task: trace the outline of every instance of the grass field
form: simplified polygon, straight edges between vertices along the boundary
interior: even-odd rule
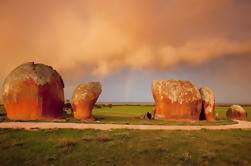
[[[126,166],[133,165],[162,165],[237,165],[241,165],[246,166],[251,165],[251,159],[250,155],[251,147],[251,130],[217,130],[183,131],[179,130],[173,131],[155,131],[127,130],[123,129],[107,131],[95,130],[56,129],[44,130],[40,130],[36,129],[29,131],[21,129],[0,129],[0,166],[31,165],[97,165],[101,166],[120,165]],[[217,122],[171,122],[152,120],[142,120],[138,117],[146,112],[151,112],[153,106],[114,106],[110,108],[109,107],[95,108],[92,115],[97,119],[96,123],[140,124],[183,125],[207,125],[230,124],[234,122],[230,120],[226,120],[225,114],[228,107],[216,107]],[[62,122],[68,122],[85,123],[73,119],[71,114],[66,114],[66,119]],[[2,121],[7,121],[5,109],[0,105],[0,113]],[[249,115],[251,112],[251,107],[245,107]]]
[[[190,131],[152,131],[130,130],[113,130],[109,131],[91,130],[58,129],[48,130],[27,131],[20,129],[0,129],[0,158],[2,166],[27,165],[70,165],[74,166],[81,165],[96,165],[100,166],[105,165],[109,166],[112,165],[124,166],[135,165],[162,165],[224,165],[228,166],[233,165],[241,165],[246,166],[251,165],[251,158],[250,154],[251,148],[251,130],[234,130],[216,131],[212,130]]]
[[[218,116],[218,121],[214,122],[208,122],[204,121],[196,122],[188,122],[168,121],[148,120],[140,120],[139,116],[147,112],[151,112],[152,108],[152,106],[113,106],[112,108],[104,107],[100,109],[95,108],[93,111],[93,115],[96,119],[102,123],[112,123],[133,124],[149,124],[170,125],[213,125],[226,124],[230,124],[234,122],[226,119],[225,113],[227,109],[227,107],[221,108],[222,107],[216,108],[216,113]]]
[[[113,106],[110,108],[111,107],[94,108],[93,113],[93,117],[97,120],[94,122],[88,122],[88,123],[103,123],[122,124],[150,124],[157,125],[155,124],[162,125],[220,125],[231,124],[235,123],[235,122],[231,120],[227,120],[226,116],[226,112],[228,108],[229,107],[216,107],[216,111],[215,112],[217,121],[215,122],[208,122],[204,121],[194,122],[188,122],[168,121],[148,120],[144,120],[140,119],[140,115],[141,115],[147,112],[151,112],[153,106]],[[86,122],[76,120],[73,118],[71,113],[68,113],[62,121],[56,121],[59,122],[66,122],[87,123]],[[0,106],[0,113],[1,117],[0,121],[9,121],[6,117],[6,113],[3,106]],[[248,113],[248,115],[251,115],[251,107],[244,107]],[[251,116],[248,116],[248,120],[250,120],[251,122]]]

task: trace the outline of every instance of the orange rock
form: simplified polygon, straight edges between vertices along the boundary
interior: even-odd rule
[[[201,120],[214,121],[215,121],[215,97],[213,92],[210,88],[206,87],[203,87],[199,90],[201,95],[202,101],[202,110],[200,118]]]
[[[81,120],[85,120],[90,121],[94,120],[92,117],[92,110],[98,98],[102,91],[101,85],[100,82],[89,82],[82,84],[78,85],[73,94],[71,101],[72,108],[74,113],[74,118]]]
[[[64,89],[64,84],[60,75],[54,70],[49,66],[42,64],[34,64],[33,62],[29,62],[19,66],[10,73],[5,80],[2,89],[2,100],[7,112],[7,118],[15,120],[30,120],[52,118],[60,118],[63,112],[64,100],[64,94],[63,87]]]
[[[183,80],[169,79],[164,79],[162,80],[154,80],[152,83],[152,92],[156,105],[156,110],[155,119],[165,120],[184,121],[188,121],[199,120],[202,106],[202,102],[200,94],[198,90],[194,84],[188,81]]]
[[[245,120],[247,120],[247,113],[244,108],[239,105],[232,105],[228,110],[226,113],[227,117],[230,119]]]

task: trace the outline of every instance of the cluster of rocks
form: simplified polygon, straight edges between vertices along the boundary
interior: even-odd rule
[[[215,99],[214,94],[211,89],[206,87],[202,87],[199,91],[197,88],[192,82],[184,80],[168,79],[163,79],[161,80],[154,80],[152,83],[152,91],[153,97],[155,101],[156,107],[156,112],[155,119],[163,120],[184,121],[196,121],[201,119],[211,121],[215,120],[214,112],[215,110]]]
[[[19,120],[52,119],[62,117],[64,105],[64,84],[62,78],[52,67],[42,64],[37,64],[30,62],[19,66],[8,75],[4,82],[2,90],[2,100],[7,112],[7,117],[10,119]],[[192,82],[183,80],[169,79],[164,79],[162,80],[156,80],[152,82],[152,92],[156,105],[156,109],[154,108],[151,113],[148,112],[140,117],[143,119],[174,120],[191,121],[200,120],[215,121],[215,97],[213,91],[207,87],[203,87],[198,90]],[[92,121],[92,110],[102,90],[101,84],[98,82],[89,82],[78,85],[75,89],[70,103],[74,114],[74,118],[81,120],[85,120]],[[233,119],[247,120],[247,112],[241,107],[237,105],[231,106],[227,112],[227,117]]]
[[[32,62],[28,62],[19,66],[10,73],[5,80],[3,84],[2,91],[2,100],[7,112],[7,118],[15,120],[25,120],[48,119],[61,118],[63,113],[64,103],[64,84],[62,78],[52,67],[42,64],[36,64]],[[93,120],[91,116],[92,109],[100,94],[102,90],[100,82],[89,82],[79,85],[75,90],[71,102],[75,118],[82,120]]]
[[[154,80],[152,83],[152,93],[155,101],[156,107],[156,113],[154,117],[156,119],[162,120],[185,121],[196,121],[200,120],[215,121],[215,96],[212,90],[207,87],[203,87],[198,90],[196,86],[192,82],[184,80],[168,79],[163,79],[161,80]],[[235,106],[231,106],[227,112],[227,117],[231,119],[236,119],[245,120],[247,116],[247,113],[242,107],[234,105]]]

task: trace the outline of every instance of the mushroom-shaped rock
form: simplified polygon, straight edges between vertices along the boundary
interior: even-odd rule
[[[7,77],[4,82],[2,89],[2,100],[7,112],[7,118],[15,120],[33,120],[37,119],[58,118],[62,116],[64,104],[64,84],[61,77],[52,67],[42,64],[34,64],[33,62],[29,62],[21,65],[14,69]]]
[[[228,110],[226,113],[227,117],[230,119],[245,120],[247,120],[247,113],[244,108],[239,105],[232,105]]]
[[[172,79],[164,79],[160,80],[154,80],[152,83],[152,92],[156,105],[156,110],[155,119],[166,120],[191,121],[200,119],[200,115],[202,106],[202,102],[201,97],[199,91],[194,84],[189,81]]]
[[[210,88],[206,87],[203,87],[199,90],[201,95],[202,101],[202,111],[200,117],[201,120],[214,121],[215,119],[215,97],[213,92]]]
[[[81,120],[85,120],[90,121],[94,120],[92,117],[92,110],[98,98],[102,91],[101,85],[100,82],[89,82],[82,84],[78,85],[73,94],[71,101],[71,103],[74,115],[74,118]]]

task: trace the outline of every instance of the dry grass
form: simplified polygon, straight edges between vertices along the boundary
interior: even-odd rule
[[[76,140],[69,138],[64,138],[58,141],[60,142],[58,143],[59,147],[63,148],[67,148],[66,149],[67,152],[71,152],[73,148],[73,147],[76,143]]]

